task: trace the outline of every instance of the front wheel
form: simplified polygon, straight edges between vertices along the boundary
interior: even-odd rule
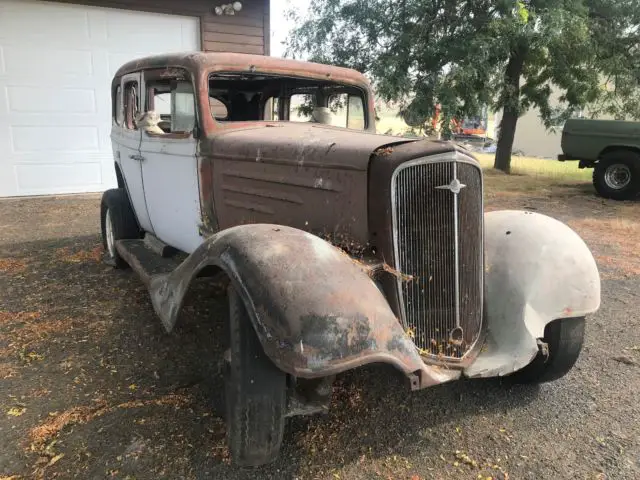
[[[605,154],[602,158],[595,166],[593,174],[593,183],[596,190],[601,197],[617,200],[625,200],[635,198],[640,192],[640,155],[634,152],[625,150],[620,150]]]
[[[227,437],[232,460],[237,466],[258,466],[274,461],[278,456],[283,437],[286,409],[287,376],[273,364],[264,352],[242,300],[231,285],[228,290],[229,296],[229,348],[225,354],[227,364],[225,378]]]
[[[580,353],[583,343],[585,327],[585,317],[557,319],[551,322],[545,327],[544,337],[542,341],[546,346],[546,352],[540,352],[529,365],[509,376],[515,383],[542,383],[551,381],[561,378],[569,372],[575,363]]]
[[[116,268],[127,268],[128,266],[125,260],[121,257],[116,248],[116,241],[124,239],[134,239],[140,237],[140,231],[127,195],[125,189],[111,189],[104,192],[101,203],[101,227],[103,246],[109,258],[109,263],[113,264]]]

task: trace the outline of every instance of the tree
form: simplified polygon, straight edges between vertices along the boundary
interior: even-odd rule
[[[425,123],[433,116],[437,102],[442,106],[441,123],[446,130],[452,119],[475,115],[484,105],[503,112],[494,167],[508,172],[518,117],[530,108],[538,107],[544,125],[550,127],[589,105],[606,112],[618,111],[632,117],[640,117],[638,29],[640,17],[640,2],[633,0],[405,0],[393,2],[386,0],[312,0],[307,16],[303,18],[296,17],[297,25],[287,42],[288,54],[305,57],[310,60],[355,68],[369,75],[383,100],[399,102],[404,113],[425,119]],[[638,99],[637,108],[614,106],[623,92]],[[602,87],[607,79],[620,85],[620,89]]]

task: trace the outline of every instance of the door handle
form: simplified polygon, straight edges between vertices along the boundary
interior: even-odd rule
[[[130,155],[129,158],[136,161],[144,161],[145,159],[146,158],[140,155]]]

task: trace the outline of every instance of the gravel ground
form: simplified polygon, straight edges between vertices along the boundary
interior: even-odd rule
[[[553,185],[523,193],[512,187],[517,178],[487,176],[487,208],[517,207],[540,211],[569,222],[583,235],[595,252],[603,274],[603,307],[588,323],[584,350],[575,368],[562,380],[540,386],[511,386],[498,380],[462,381],[412,393],[392,368],[371,366],[339,376],[330,414],[289,421],[281,457],[274,466],[241,470],[230,465],[224,439],[225,427],[216,407],[220,403],[218,367],[221,324],[226,313],[225,299],[201,283],[193,290],[174,334],[165,334],[150,305],[145,289],[131,271],[116,271],[101,263],[98,196],[83,196],[0,200],[0,480],[29,478],[128,479],[366,479],[640,479],[640,358],[639,261],[640,207],[637,203],[598,200],[587,186]]]

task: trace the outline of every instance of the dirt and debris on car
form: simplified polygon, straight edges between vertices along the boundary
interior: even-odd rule
[[[519,382],[543,382],[559,378],[571,369],[581,350],[586,316],[599,309],[601,280],[592,254],[577,234],[564,224],[541,214],[519,211],[483,212],[483,172],[471,153],[450,143],[376,135],[372,91],[366,78],[354,70],[297,61],[228,53],[190,53],[149,57],[125,64],[114,76],[112,139],[118,188],[104,192],[101,210],[103,241],[109,262],[119,268],[133,267],[148,288],[154,308],[168,332],[175,326],[187,289],[196,276],[228,281],[229,317],[216,319],[226,326],[224,368],[228,441],[234,463],[241,465],[261,465],[277,458],[287,416],[326,412],[331,398],[331,384],[336,374],[370,363],[390,363],[404,375],[412,391],[467,377],[509,376]]]

